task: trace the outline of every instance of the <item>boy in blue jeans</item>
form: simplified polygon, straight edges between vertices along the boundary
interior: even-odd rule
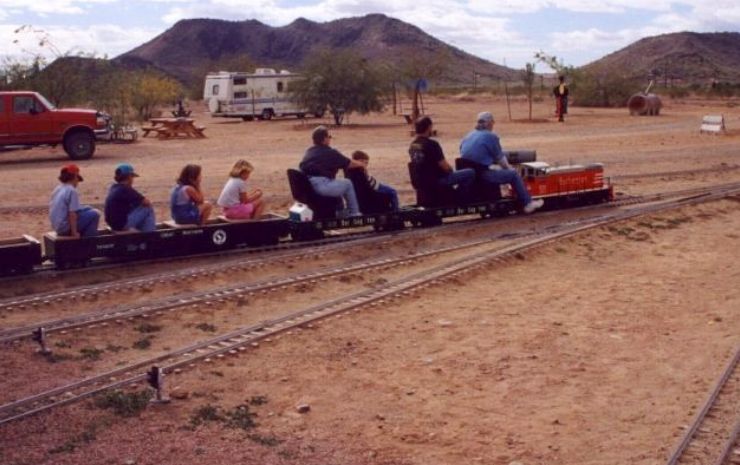
[[[110,188],[105,204],[105,219],[111,229],[118,232],[123,231],[136,230],[142,232],[151,232],[156,229],[155,214],[150,201],[132,187],[134,178],[139,176],[134,170],[133,166],[126,162],[117,166],[114,177],[115,182]]]
[[[61,184],[56,187],[51,196],[49,214],[50,221],[54,230],[58,236],[63,236],[75,238],[96,236],[98,232],[98,226],[100,215],[99,211],[88,206],[80,204],[76,186],[83,181],[78,165],[70,164],[63,167],[58,178]]]
[[[351,155],[351,159],[362,165],[369,184],[371,188],[380,193],[386,194],[390,195],[392,208],[396,212],[399,208],[399,203],[397,191],[388,185],[379,182],[366,171],[369,164],[369,157],[364,151],[356,151]]]

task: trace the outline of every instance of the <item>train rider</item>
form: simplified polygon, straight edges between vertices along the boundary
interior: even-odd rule
[[[101,212],[89,206],[80,204],[78,194],[76,189],[79,183],[83,181],[79,167],[73,163],[62,167],[58,178],[61,184],[56,187],[52,193],[50,203],[49,216],[52,227],[58,236],[67,236],[75,238],[96,236],[98,232],[98,226]]]
[[[312,133],[313,146],[307,149],[301,162],[299,168],[308,178],[315,192],[323,196],[341,198],[345,200],[350,216],[361,216],[359,206],[353,184],[349,179],[336,179],[337,172],[341,169],[354,168],[363,168],[360,163],[349,158],[330,146],[332,136],[325,126],[317,126]]]
[[[517,171],[512,168],[501,148],[498,135],[492,131],[494,123],[494,116],[489,112],[482,112],[478,114],[476,128],[464,136],[460,144],[461,157],[487,167],[495,164],[499,165],[500,169],[489,169],[483,173],[482,179],[487,182],[498,185],[503,184],[510,184],[516,193],[517,197],[524,207],[524,213],[531,213],[543,206],[544,201],[540,199],[533,200],[527,190],[521,177]]]
[[[461,197],[465,198],[470,192],[475,179],[475,172],[471,169],[454,170],[446,160],[442,148],[439,143],[431,138],[433,131],[433,122],[429,116],[424,116],[415,121],[415,129],[416,137],[411,143],[409,150],[411,161],[417,166],[420,177],[424,179],[433,179],[440,185],[452,187],[456,186]]]
[[[170,200],[171,216],[177,224],[194,224],[203,225],[207,222],[212,210],[212,204],[206,200],[201,189],[202,177],[202,169],[200,165],[192,164],[187,164],[181,171],[176,184],[172,191]]]
[[[117,165],[114,176],[115,183],[111,185],[105,203],[105,220],[113,231],[125,231],[134,229],[143,232],[150,232],[156,230],[155,214],[150,201],[132,187],[134,178],[139,176],[131,165],[127,163]]]
[[[266,203],[263,198],[263,193],[261,189],[256,189],[249,191],[247,187],[247,181],[254,170],[253,164],[245,160],[241,159],[234,164],[229,174],[229,179],[226,183],[216,203],[222,208],[224,216],[228,219],[244,220],[261,217],[266,207]]]

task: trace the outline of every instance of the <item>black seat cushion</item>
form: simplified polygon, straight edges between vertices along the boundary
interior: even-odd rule
[[[294,169],[288,169],[287,174],[292,195],[296,201],[306,204],[314,213],[314,219],[327,219],[336,218],[337,211],[341,209],[343,204],[341,198],[323,196],[316,193],[311,184],[307,176],[301,171]]]
[[[391,195],[374,190],[370,185],[363,169],[357,168],[343,170],[345,178],[349,179],[353,184],[358,201],[360,210],[364,214],[373,214],[389,212],[392,208]]]
[[[486,181],[482,178],[482,174],[490,169],[487,166],[468,159],[460,158],[455,159],[456,170],[469,168],[475,170],[476,176],[470,197],[470,201],[475,203],[482,202],[488,202],[500,200],[501,196],[500,184],[494,184]]]
[[[424,175],[419,168],[419,165],[413,162],[409,162],[408,167],[411,183],[416,191],[417,205],[427,207],[435,207],[457,205],[455,189],[450,186],[440,185],[438,179],[434,179]]]

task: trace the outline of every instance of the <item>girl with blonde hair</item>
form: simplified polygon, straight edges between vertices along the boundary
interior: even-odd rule
[[[229,174],[230,178],[226,183],[217,202],[222,208],[225,217],[229,219],[246,219],[259,218],[262,214],[265,208],[265,203],[262,198],[263,192],[258,188],[248,193],[246,181],[254,169],[251,163],[242,159],[235,163]]]

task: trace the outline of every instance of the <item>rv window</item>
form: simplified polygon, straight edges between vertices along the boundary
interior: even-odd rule
[[[247,92],[234,92],[234,99],[242,99],[247,98]]]
[[[277,91],[279,92],[283,92],[284,88],[284,86],[283,82],[277,82]]]
[[[233,84],[236,85],[246,85],[247,83],[247,81],[246,77],[237,77],[233,78]]]
[[[212,86],[212,90],[211,94],[215,96],[219,94],[219,90],[220,88],[218,84],[216,84]]]

